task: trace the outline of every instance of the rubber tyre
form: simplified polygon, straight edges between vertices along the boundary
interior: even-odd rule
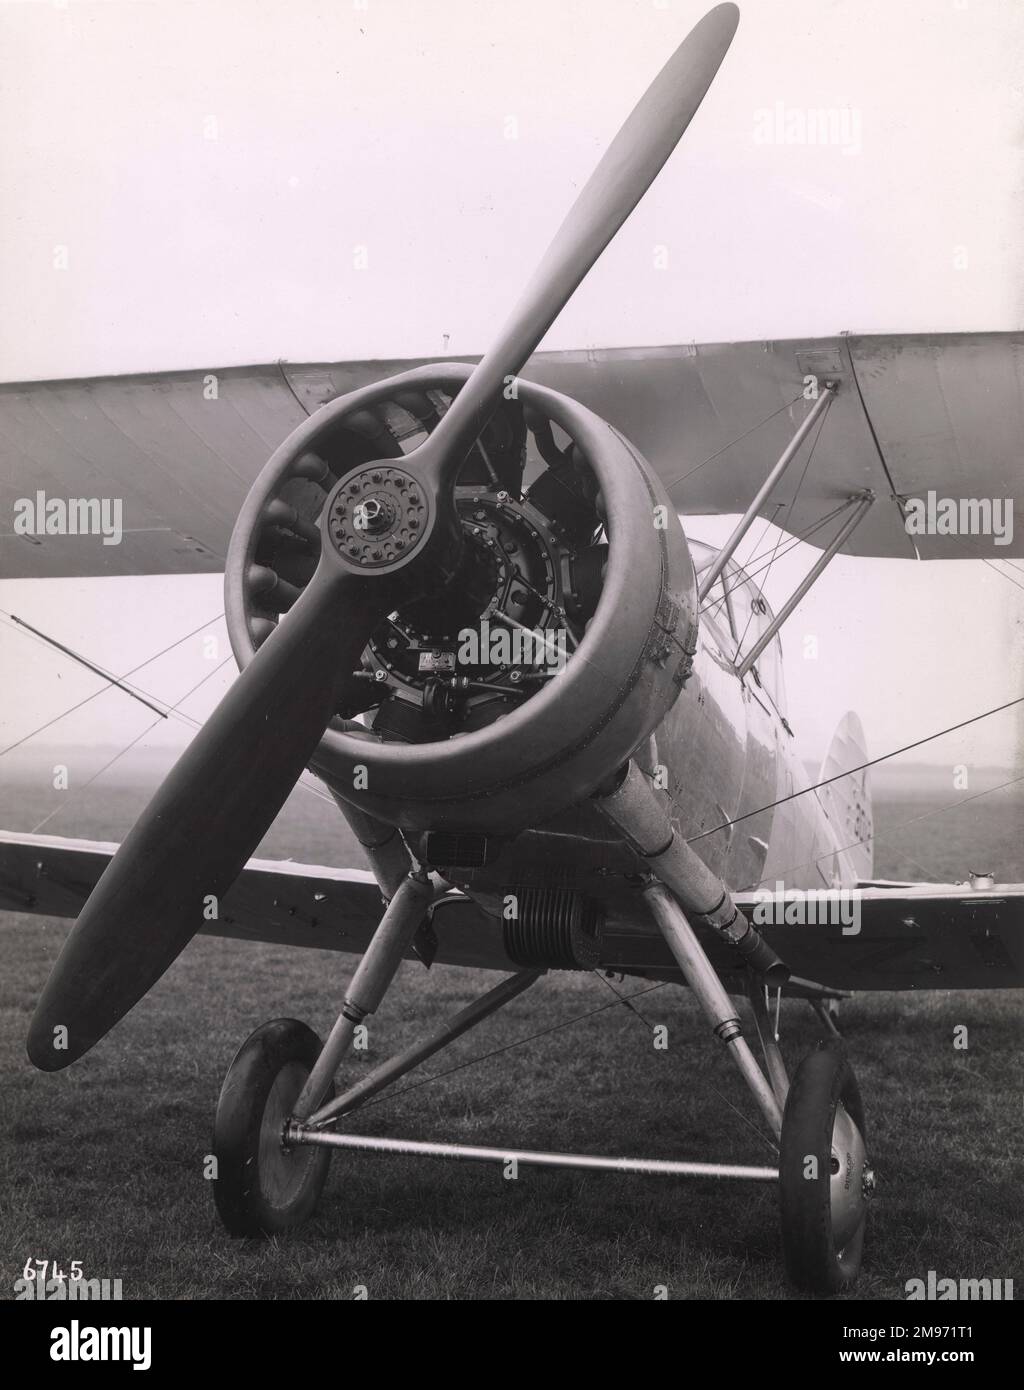
[[[217,1211],[228,1232],[235,1237],[267,1237],[297,1226],[313,1212],[323,1188],[331,1160],[328,1147],[302,1146],[286,1151],[278,1136],[323,1045],[310,1027],[294,1019],[278,1019],[260,1025],[240,1047],[225,1076],[216,1111],[213,1150],[217,1160],[214,1194]]]
[[[840,1101],[866,1143],[863,1109],[855,1077],[841,1043],[832,1039],[823,1042],[801,1062],[788,1093],[780,1142],[779,1191],[783,1253],[787,1277],[797,1288],[816,1293],[838,1293],[851,1289],[860,1270],[867,1214],[841,1251],[835,1248],[830,1189],[833,1126]],[[817,1179],[805,1178],[805,1160],[811,1154],[817,1158]]]

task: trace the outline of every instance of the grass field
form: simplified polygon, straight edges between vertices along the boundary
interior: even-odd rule
[[[22,1050],[31,1010],[69,923],[11,915],[4,919],[0,1049],[4,1079],[1,1293],[9,1298],[26,1259],[80,1260],[87,1277],[121,1278],[125,1299],[351,1298],[361,1285],[372,1299],[650,1299],[662,1284],[673,1298],[784,1298],[773,1187],[523,1170],[509,1182],[498,1167],[336,1156],[320,1209],[301,1232],[270,1243],[234,1242],[221,1232],[203,1171],[220,1080],[239,1042],[264,1019],[288,1014],[327,1029],[353,963],[348,957],[207,939],[196,941],[151,995],[83,1063],[53,1077],[33,1072]],[[653,1156],[770,1163],[747,1096],[683,990],[627,981],[639,1018],[597,976],[558,974],[540,984],[350,1122],[362,1132]],[[1022,1292],[1020,1002],[1014,992],[863,996],[843,1006],[843,1023],[865,1100],[880,1191],[872,1212],[860,1297],[901,1299],[907,1279],[927,1276],[1014,1278]],[[929,811],[960,796],[937,778],[887,792],[878,803],[878,875],[951,878],[991,866],[1002,879],[1024,880],[1024,802],[1005,791],[935,816]],[[29,830],[65,795],[67,804],[45,832],[117,839],[146,799],[144,780],[102,781],[74,798],[20,775],[5,782],[0,825]],[[347,1076],[372,1065],[494,981],[482,973],[407,964],[371,1028],[369,1049],[350,1063]],[[337,814],[310,795],[295,796],[268,838],[264,854],[344,864],[354,862]],[[810,1010],[793,1003],[784,1017],[783,1045],[792,1066],[818,1035]],[[669,1050],[654,1051],[649,1028],[659,1022],[669,1026]],[[538,1033],[531,1041],[451,1073],[459,1065]],[[969,1050],[953,1049],[954,1026],[968,1026]]]

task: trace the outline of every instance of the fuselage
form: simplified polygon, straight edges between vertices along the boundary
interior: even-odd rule
[[[819,890],[852,885],[858,876],[842,845],[841,827],[833,825],[814,791],[788,800],[809,785],[787,717],[781,671],[781,647],[777,635],[743,680],[736,674],[737,647],[748,649],[772,617],[761,592],[739,566],[728,567],[722,596],[710,595],[702,611],[693,671],[677,700],[635,761],[671,796],[674,828],[735,893],[781,880],[787,889]],[[510,840],[493,866],[459,875],[460,884],[494,906],[510,887],[556,885],[601,898],[611,918],[625,925],[635,916],[635,877],[644,867],[593,805],[585,802]],[[691,540],[697,567],[713,551]]]

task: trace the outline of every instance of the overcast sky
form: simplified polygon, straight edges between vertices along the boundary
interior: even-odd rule
[[[0,379],[14,380],[248,363],[481,351],[609,139],[704,4],[683,0],[342,0],[67,2],[0,6],[4,66],[0,166],[6,213],[0,232]],[[747,0],[735,44],[701,112],[653,190],[548,336],[547,348],[871,333],[1020,327],[1024,5],[1008,0]],[[839,560],[800,608],[787,633],[787,678],[801,752],[819,755],[844,709],[859,707],[878,752],[1019,694],[1024,566]],[[218,580],[196,578],[0,584],[0,608],[18,613],[122,672],[222,609]],[[0,663],[19,672],[0,697],[4,744],[95,688],[95,679],[1,627]],[[152,717],[109,693],[46,737],[124,742]],[[925,753],[943,761],[1016,762],[1016,722],[1004,716]],[[765,141],[765,113],[844,111],[841,139],[825,147]],[[198,638],[138,678],[164,698],[176,698],[211,669]],[[779,602],[800,567],[796,557],[773,570],[768,595]],[[185,707],[201,717],[228,678],[223,672]],[[819,636],[818,661],[803,660],[804,634]],[[669,270],[653,273],[654,247],[668,248]],[[701,518],[693,534],[714,539],[716,524]],[[182,737],[184,730],[163,724],[153,737]]]
[[[98,3],[0,5],[5,50],[3,173],[9,191],[3,227],[3,378],[48,377],[261,361],[427,354],[481,350],[619,123],[706,4],[692,0],[362,0],[144,0]],[[834,333],[1018,327],[1024,264],[1020,255],[1024,5],[1006,0],[751,0],[712,92],[664,174],[548,336],[547,347],[745,339]],[[760,112],[848,108],[858,137],[829,147],[764,143]],[[653,272],[653,246],[669,248],[669,270]],[[68,270],[53,270],[56,246],[67,247]],[[366,269],[357,269],[354,248],[365,247]]]

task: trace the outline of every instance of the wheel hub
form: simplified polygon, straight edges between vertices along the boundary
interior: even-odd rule
[[[873,1184],[873,1174],[868,1166],[865,1143],[858,1127],[840,1102],[834,1115],[831,1152],[830,1196],[832,1224],[836,1250],[841,1251],[856,1232],[864,1219],[868,1191]]]

